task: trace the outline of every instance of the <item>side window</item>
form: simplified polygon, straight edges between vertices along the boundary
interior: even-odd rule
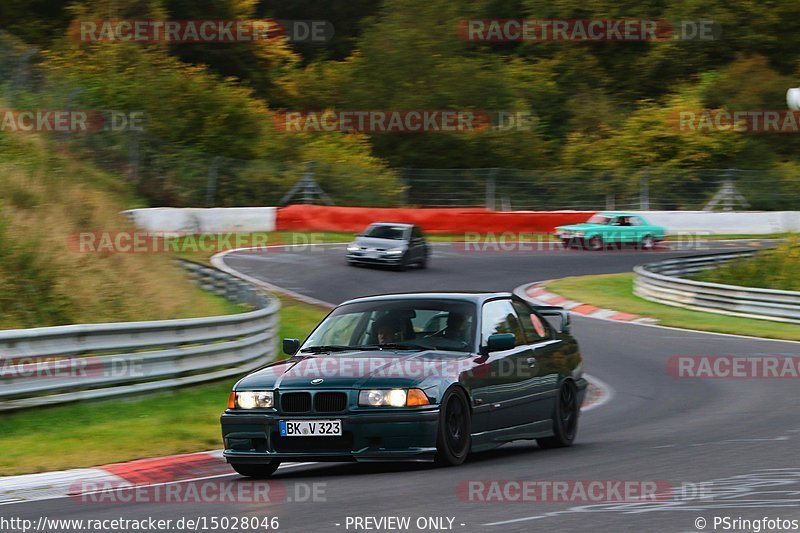
[[[422,238],[423,236],[421,229],[417,226],[413,226],[412,231],[412,238],[416,239],[418,238]]]
[[[645,225],[643,221],[640,217],[630,217],[630,221],[632,226],[640,226]]]
[[[541,317],[523,302],[513,301],[513,305],[519,316],[521,324],[527,338],[528,342],[532,343],[549,337],[547,327]]]
[[[516,337],[516,344],[517,346],[526,344],[516,313],[509,300],[497,300],[484,304],[482,314],[482,345],[486,345],[489,336],[496,333],[513,333]]]

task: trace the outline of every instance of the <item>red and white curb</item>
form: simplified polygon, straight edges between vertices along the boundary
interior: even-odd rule
[[[657,322],[655,318],[644,317],[634,314],[601,308],[588,304],[571,300],[546,290],[546,282],[538,282],[523,286],[514,291],[530,301],[543,305],[550,305],[563,307],[572,313],[574,313],[593,318],[625,322],[630,322],[648,324],[653,324]]]
[[[114,490],[233,475],[233,471],[223,458],[221,450],[139,460],[96,467],[26,475],[0,477],[0,505],[73,496],[110,488]]]

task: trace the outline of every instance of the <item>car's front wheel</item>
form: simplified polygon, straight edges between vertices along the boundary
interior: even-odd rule
[[[246,477],[257,478],[268,478],[275,472],[281,463],[279,460],[273,460],[268,463],[262,464],[238,463],[231,463],[231,467],[239,474]]]
[[[646,235],[641,239],[640,244],[641,249],[646,250],[650,250],[654,248],[655,242],[652,236],[650,235]]]
[[[469,454],[471,442],[470,432],[471,428],[471,418],[466,395],[459,387],[453,387],[446,392],[442,400],[440,414],[437,441],[437,451],[435,459],[438,464],[446,466],[453,466],[462,464]]]
[[[551,437],[541,438],[537,439],[537,444],[542,448],[554,448],[571,446],[577,434],[577,425],[580,408],[578,404],[578,391],[576,386],[573,381],[568,380],[563,383],[560,388],[556,399],[552,421],[554,435]]]
[[[587,249],[594,251],[599,251],[603,249],[604,245],[603,238],[598,235],[591,237],[587,242]]]

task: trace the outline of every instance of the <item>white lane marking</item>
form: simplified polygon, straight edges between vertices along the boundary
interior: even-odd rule
[[[598,401],[592,403],[585,407],[581,407],[581,412],[584,413],[597,408],[609,402],[615,395],[614,389],[609,385],[603,381],[591,375],[584,373],[584,378],[597,388],[602,391],[603,394]]]
[[[340,246],[348,243],[313,243],[309,244],[279,245],[274,245],[262,247],[253,247],[237,248],[218,253],[211,257],[210,261],[213,266],[229,274],[271,291],[277,292],[309,304],[329,308],[334,308],[335,304],[321,300],[287,289],[278,286],[268,282],[243,273],[229,266],[224,262],[225,256],[233,253],[274,248],[322,246]]]
[[[766,442],[787,441],[792,439],[786,435],[781,435],[781,436],[766,438],[751,438],[729,439],[717,441],[704,442],[700,443],[682,444],[681,447],[697,447],[712,446],[743,443],[762,442]],[[668,444],[666,445],[652,446],[651,449],[660,449],[676,447],[674,444]]]

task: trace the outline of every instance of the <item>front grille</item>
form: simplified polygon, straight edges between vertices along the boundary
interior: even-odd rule
[[[353,445],[353,436],[351,432],[344,432],[342,436],[324,436],[302,437],[281,437],[279,433],[275,432],[271,436],[272,449],[277,452],[291,452],[295,451],[299,452],[316,451],[336,451],[351,452]]]
[[[317,392],[314,397],[314,408],[316,412],[323,413],[331,413],[343,411],[347,408],[347,394],[342,392]]]
[[[305,413],[310,411],[311,407],[311,395],[307,392],[300,392],[296,393],[281,393],[281,408],[283,413]]]

